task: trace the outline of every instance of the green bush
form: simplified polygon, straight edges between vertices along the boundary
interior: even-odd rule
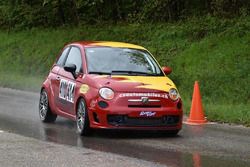
[[[0,29],[29,29],[33,27],[58,27],[68,25],[77,25],[83,23],[96,24],[105,22],[110,23],[137,23],[162,22],[164,23],[185,20],[191,17],[212,15],[221,18],[232,18],[242,16],[248,16],[250,12],[250,0],[152,0],[93,0],[31,0],[10,0],[8,1],[0,1]]]

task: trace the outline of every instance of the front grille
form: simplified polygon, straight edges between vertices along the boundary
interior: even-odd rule
[[[161,105],[128,105],[128,107],[133,108],[161,108]]]
[[[178,123],[180,119],[180,117],[178,116],[165,116],[158,118],[136,117],[129,117],[125,115],[108,115],[107,119],[109,124],[115,126],[149,126],[147,127],[153,126],[151,127],[158,126],[176,126]]]

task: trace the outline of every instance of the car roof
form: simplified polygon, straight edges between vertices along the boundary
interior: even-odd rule
[[[136,49],[147,50],[143,47],[138,45],[128,43],[120,42],[104,41],[78,41],[80,42],[75,42],[70,44],[75,44],[82,45],[84,47],[101,47],[99,46],[106,47],[110,47],[125,48],[131,48]]]

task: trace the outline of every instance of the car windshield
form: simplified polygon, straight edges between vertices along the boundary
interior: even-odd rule
[[[140,50],[134,49],[121,48],[105,47],[94,47],[92,48],[86,48],[86,57],[88,66],[88,70],[89,74],[99,74],[126,75],[138,75],[159,76],[164,76],[158,65],[148,52]]]

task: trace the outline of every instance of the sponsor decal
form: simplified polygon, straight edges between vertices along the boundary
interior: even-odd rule
[[[67,80],[61,79],[60,81],[59,94],[59,98],[64,99],[62,100],[70,101],[68,102],[74,103],[75,85],[76,84]]]
[[[151,97],[155,97],[168,99],[168,94],[166,93],[123,93],[118,96],[120,97],[148,97],[146,98]]]
[[[89,88],[90,87],[86,84],[82,84],[80,88],[80,93],[84,94],[88,92]]]
[[[141,111],[140,114],[140,116],[152,117],[156,115],[156,112],[148,111]]]

